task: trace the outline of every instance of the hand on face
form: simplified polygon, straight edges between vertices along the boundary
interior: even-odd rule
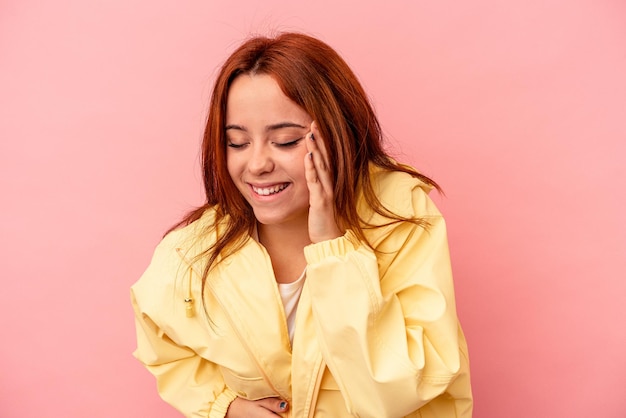
[[[332,177],[329,168],[329,159],[320,133],[315,122],[311,123],[311,133],[307,135],[306,141],[306,145],[308,152],[305,157],[305,175],[309,192],[309,198],[310,206],[308,220],[309,237],[312,243],[333,239],[342,236],[343,233],[338,226],[336,221],[334,207],[334,187]]]

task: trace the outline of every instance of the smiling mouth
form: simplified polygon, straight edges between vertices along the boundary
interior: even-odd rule
[[[288,187],[289,183],[284,183],[282,184],[269,187],[259,188],[260,187],[251,186],[253,191],[257,194],[263,196],[267,196],[279,193],[283,190]]]

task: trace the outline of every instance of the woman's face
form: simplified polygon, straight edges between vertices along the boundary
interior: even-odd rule
[[[309,193],[304,172],[304,159],[307,153],[306,142],[312,119],[304,110],[284,95],[279,86],[271,76],[242,74],[236,78],[229,89],[226,113],[227,165],[229,173],[235,185],[254,210],[255,218],[263,225],[274,225],[307,222],[309,206]]]

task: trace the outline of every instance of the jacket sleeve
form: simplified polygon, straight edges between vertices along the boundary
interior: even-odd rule
[[[180,300],[172,291],[177,287],[172,285],[179,265],[172,261],[170,244],[167,237],[156,249],[152,262],[142,277],[131,289],[131,300],[135,315],[137,347],[133,354],[156,378],[158,391],[161,398],[181,412],[185,417],[224,418],[230,403],[237,397],[236,393],[226,387],[219,369],[215,364],[203,358],[190,348],[179,344],[173,340],[166,330],[172,328],[171,322],[181,313],[171,307],[173,301]]]
[[[413,192],[412,204],[415,215],[426,219],[430,225],[424,228],[408,222],[379,227],[380,233],[373,244],[377,252],[361,242],[349,230],[344,237],[311,245],[305,248],[308,265],[307,280],[312,302],[312,307],[323,356],[344,397],[349,411],[359,417],[395,417],[408,415],[444,392],[460,371],[459,327],[456,314],[445,222],[426,194],[421,190]]]

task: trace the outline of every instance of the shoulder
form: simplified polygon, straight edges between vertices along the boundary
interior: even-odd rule
[[[446,242],[447,236],[445,221],[438,208],[429,196],[432,187],[418,178],[401,171],[392,171],[375,168],[370,171],[371,183],[376,197],[382,206],[383,213],[390,212],[387,216],[377,212],[362,199],[359,200],[360,206],[359,214],[364,224],[363,232],[369,246],[376,250],[380,272],[385,271],[393,261],[398,252],[402,250],[425,254],[432,252],[432,248]]]
[[[186,225],[171,231],[165,236],[157,246],[155,250],[155,256],[165,253],[175,252],[188,254],[192,252],[200,252],[209,247],[214,239],[212,232],[215,228],[214,227],[216,217],[214,208],[209,208],[204,212],[200,218]]]
[[[154,251],[152,258],[148,267],[141,277],[132,287],[135,293],[147,292],[152,293],[157,289],[171,289],[175,284],[177,279],[187,271],[196,255],[207,249],[211,244],[211,227],[215,219],[215,213],[214,209],[208,209],[198,220],[170,232],[159,242]]]
[[[429,194],[433,187],[419,179],[401,171],[391,171],[376,167],[370,167],[370,177],[373,190],[377,198],[385,209],[401,217],[408,218],[420,218],[437,216],[441,216],[441,214],[436,206],[429,196]],[[363,216],[365,221],[368,218],[376,218],[371,207],[369,208],[363,198],[359,199],[360,211],[364,214],[369,213],[369,216]]]

